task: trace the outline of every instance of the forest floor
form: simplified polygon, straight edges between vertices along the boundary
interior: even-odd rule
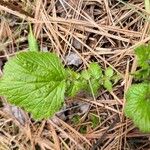
[[[21,51],[25,51],[28,47],[27,39],[29,22],[32,23],[34,34],[38,41],[41,50],[57,53],[62,59],[64,64],[78,71],[82,70],[86,65],[93,61],[99,63],[103,69],[109,66],[120,76],[120,80],[113,86],[113,90],[109,92],[105,89],[100,90],[97,97],[95,98],[82,94],[65,102],[65,107],[51,119],[40,121],[36,121],[24,110],[8,104],[4,98],[0,98],[0,150],[89,150],[94,150],[98,149],[105,150],[146,150],[150,149],[150,134],[141,133],[131,120],[125,117],[124,112],[124,107],[126,102],[125,97],[126,92],[133,82],[133,77],[130,75],[137,69],[137,62],[133,51],[136,47],[149,41],[150,37],[147,33],[149,24],[145,17],[146,13],[144,9],[144,4],[143,0],[130,0],[126,1],[116,0],[53,0],[49,1],[45,0],[4,0],[0,0],[0,60],[1,76],[3,72],[3,67],[7,60]]]

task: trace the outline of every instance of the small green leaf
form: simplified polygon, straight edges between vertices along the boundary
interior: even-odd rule
[[[90,85],[86,88],[90,93],[93,92],[93,93],[96,96],[98,94],[98,91],[100,89],[101,86],[99,79],[95,79],[94,77],[93,79],[90,79],[89,83],[90,81],[91,87],[90,87]],[[92,89],[91,88],[92,88]],[[92,90],[92,91],[91,91]]]
[[[73,81],[70,85],[68,89],[67,87],[68,90],[67,91],[67,96],[73,97],[81,91],[84,90],[85,87],[87,87],[86,82],[82,81],[78,81],[77,80]]]
[[[81,73],[81,77],[86,80],[89,80],[91,76],[91,75],[88,70],[83,70]]]
[[[74,115],[72,119],[71,119],[73,123],[77,125],[80,121],[80,116],[79,115],[75,115],[75,117]]]
[[[144,80],[146,81],[150,81],[150,68],[148,69],[140,69],[138,70],[133,74],[136,80],[144,81]]]
[[[69,68],[67,68],[66,71],[67,76],[68,80],[74,80],[79,79],[81,75],[78,73],[74,71]]]
[[[128,91],[126,95],[126,99],[125,112],[126,116],[132,119],[135,124],[142,132],[146,132],[150,133],[150,85],[148,84],[142,83],[140,84],[136,84],[131,86]]]
[[[79,130],[80,133],[85,134],[86,134],[87,130],[87,126],[86,125],[82,125]]]
[[[99,79],[102,75],[102,70],[100,66],[96,63],[94,63],[94,62],[90,64],[88,69],[83,71],[82,71],[81,75],[84,79],[89,80],[90,78]]]
[[[92,63],[88,66],[90,67],[88,68],[90,73],[93,78],[98,79],[102,76],[102,70],[100,66],[96,63]]]
[[[28,40],[29,50],[30,51],[39,51],[39,47],[36,39],[34,35],[33,34],[32,28],[30,23],[29,28]]]
[[[110,79],[113,75],[113,73],[114,73],[112,68],[108,67],[105,71],[105,73],[106,77]]]
[[[18,54],[17,55],[17,56],[9,60],[6,64],[4,68],[4,74],[1,80],[0,81],[0,95],[2,95],[6,97],[9,102],[18,106],[22,107],[33,115],[33,118],[38,119],[48,118],[54,115],[55,113],[56,112],[60,110],[64,101],[64,96],[66,84],[65,79],[66,81],[66,74],[62,64],[59,58],[54,54],[45,52],[23,52]]]
[[[112,76],[111,79],[113,82],[113,84],[115,84],[121,79],[120,75],[116,74]]]
[[[96,128],[100,123],[100,117],[94,114],[90,114],[90,119],[92,123],[93,128]]]
[[[139,47],[135,49],[135,53],[137,56],[138,64],[141,68],[142,66],[142,69],[146,69],[150,67],[150,44],[146,45],[142,45]]]
[[[104,86],[108,91],[112,91],[112,84],[110,80],[106,78],[104,81]]]

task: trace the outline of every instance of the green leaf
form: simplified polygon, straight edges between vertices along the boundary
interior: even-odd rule
[[[111,79],[113,82],[113,84],[115,84],[121,79],[120,75],[116,74],[112,76]]]
[[[113,75],[114,73],[112,68],[108,67],[105,71],[105,73],[106,77],[110,79]]]
[[[81,78],[86,79],[84,80],[89,80],[91,77],[91,75],[89,71],[87,70],[83,70],[81,73]]]
[[[90,67],[88,68],[90,73],[93,78],[98,79],[102,76],[102,70],[100,66],[96,63],[92,63],[88,66]]]
[[[112,84],[110,80],[106,78],[104,81],[104,86],[108,91],[112,91]]]
[[[91,88],[89,84],[88,87],[86,89],[87,89],[87,91],[89,91],[91,93],[93,92],[93,94],[96,96],[98,94],[98,90],[100,89],[101,86],[99,79],[95,79],[94,77],[93,79],[90,79],[89,83],[90,82],[91,85]],[[91,89],[92,88],[92,89]]]
[[[4,68],[4,74],[1,80],[0,81],[0,95],[2,95],[6,97],[9,102],[18,106],[22,107],[33,115],[33,118],[38,119],[48,118],[52,116],[61,108],[64,101],[64,96],[66,83],[65,82],[66,76],[65,71],[62,64],[59,59],[56,55],[52,53],[36,52],[24,52],[17,54],[17,56],[9,60],[6,64]]]
[[[80,133],[85,134],[87,133],[87,126],[85,125],[81,125],[79,131]]]
[[[32,28],[30,23],[29,28],[28,40],[29,50],[30,51],[39,51],[39,47],[36,39],[34,35],[33,34]]]
[[[150,68],[148,69],[140,69],[136,71],[133,75],[134,75],[135,79],[142,81],[146,80],[144,81],[150,81]]]
[[[89,80],[90,78],[99,79],[102,75],[102,70],[100,66],[96,63],[94,63],[94,62],[90,64],[88,69],[83,71],[82,71],[81,75],[84,79]]]
[[[126,95],[126,100],[125,113],[127,117],[131,118],[137,127],[143,132],[149,132],[150,134],[150,85],[148,84],[142,83],[140,84],[136,84],[131,86],[128,91]]]
[[[66,69],[67,79],[67,84],[66,88],[67,86],[66,95],[72,97],[73,97],[81,91],[85,89],[86,86],[87,88],[87,81],[81,77],[81,74],[77,73],[74,71],[70,69]]]
[[[81,91],[85,89],[86,86],[87,88],[87,86],[86,82],[82,81],[80,81],[74,80],[76,81],[72,82],[67,90],[67,95],[71,97],[73,97]]]
[[[142,69],[146,69],[150,67],[150,44],[146,45],[142,45],[139,47],[135,49],[135,52],[137,56],[138,64],[141,68],[142,66]]]
[[[80,74],[74,71],[69,68],[65,70],[67,71],[66,72],[68,80],[72,80],[79,79],[80,78]]]
[[[100,117],[96,115],[91,113],[90,115],[90,119],[92,123],[93,128],[96,128],[100,123]]]
[[[102,77],[103,76],[101,67],[96,63],[95,64],[94,62],[90,64],[88,69],[81,72],[81,81],[82,83],[85,79],[86,83],[84,85],[84,89],[83,87],[84,91],[86,91],[92,93],[95,95],[97,95],[98,90],[100,87],[101,86],[99,81],[100,77]]]
[[[73,124],[77,125],[80,121],[80,116],[78,115],[74,115],[72,119],[70,120],[74,123]]]

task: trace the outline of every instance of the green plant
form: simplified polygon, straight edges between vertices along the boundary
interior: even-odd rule
[[[5,96],[7,100],[11,103],[24,108],[24,109],[32,114],[33,118],[40,120],[44,118],[48,118],[54,115],[58,111],[60,110],[64,102],[64,98],[67,96],[75,96],[78,92],[83,91],[91,92],[93,96],[98,94],[97,91],[104,84],[105,89],[112,90],[112,83],[111,79],[114,75],[113,70],[109,67],[104,74],[101,68],[97,63],[91,63],[88,68],[89,69],[83,70],[80,74],[70,69],[64,67],[57,55],[53,53],[46,52],[42,52],[38,51],[38,46],[30,27],[29,42],[29,51],[25,52],[19,52],[16,56],[12,58],[5,64],[4,69],[4,73],[0,80],[0,95]],[[107,80],[107,84],[106,85],[105,80]]]
[[[150,132],[150,44],[146,45],[143,45],[139,47],[135,50],[135,54],[137,55],[138,64],[139,68],[134,74],[135,80],[140,83],[137,84],[133,84],[129,89],[126,94],[126,100],[125,113],[127,117],[131,118],[137,127],[143,132]]]
[[[92,113],[90,115],[90,120],[92,124],[92,127],[95,128],[101,123],[100,118],[100,117]]]
[[[73,124],[77,125],[80,121],[80,116],[78,115],[74,115],[71,119],[71,120],[73,123]]]
[[[80,126],[79,132],[83,134],[86,134],[87,132],[87,126],[85,125],[81,125],[83,126]]]
[[[145,132],[150,133],[150,44],[146,45],[143,45],[135,49],[135,53],[137,56],[139,69],[133,74],[135,78],[135,80],[139,82],[138,84],[133,84],[129,89],[126,94],[126,100],[125,113],[127,117],[131,118],[136,126],[143,132]],[[146,0],[144,1],[145,5],[145,10],[149,13],[150,13],[150,0]],[[148,16],[149,19],[149,14]]]

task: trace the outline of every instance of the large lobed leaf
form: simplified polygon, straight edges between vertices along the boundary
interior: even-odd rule
[[[132,119],[136,126],[138,126],[141,131],[146,132],[150,132],[150,85],[148,84],[142,83],[140,84],[136,84],[131,86],[128,91],[126,95],[127,103],[126,101],[125,112],[126,116]]]
[[[15,57],[9,60],[6,64],[4,68],[4,74],[1,80],[0,81],[0,95],[2,95],[6,97],[9,102],[18,106],[22,107],[33,115],[33,118],[37,119],[41,119],[50,117],[54,115],[54,113],[60,109],[64,100],[65,86],[65,80],[66,76],[64,68],[59,59],[56,55],[51,53],[35,52],[22,52]]]

